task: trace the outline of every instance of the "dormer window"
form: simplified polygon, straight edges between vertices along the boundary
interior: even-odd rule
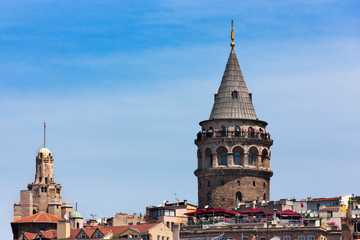
[[[238,97],[238,91],[234,90],[231,94],[231,95],[233,99],[237,99]]]

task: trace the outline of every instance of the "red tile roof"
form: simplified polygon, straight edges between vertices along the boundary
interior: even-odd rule
[[[56,229],[52,229],[50,230],[44,231],[40,231],[40,233],[42,233],[45,238],[50,238],[48,239],[55,238],[57,237],[57,231]]]
[[[26,217],[22,218],[23,219],[16,220],[10,223],[19,223],[36,222],[47,223],[51,222],[56,223],[62,219],[48,213],[42,212]]]
[[[24,232],[24,235],[30,240],[31,240],[38,234],[28,232]]]

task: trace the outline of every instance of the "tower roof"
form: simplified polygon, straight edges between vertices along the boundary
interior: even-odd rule
[[[44,147],[40,149],[38,153],[39,155],[41,152],[42,156],[47,157],[47,156],[51,156],[51,154],[50,150]]]
[[[215,101],[210,116],[210,120],[215,119],[245,119],[258,120],[252,102],[251,95],[248,91],[237,57],[233,48],[232,47],[226,66],[220,86],[218,92],[215,97]]]

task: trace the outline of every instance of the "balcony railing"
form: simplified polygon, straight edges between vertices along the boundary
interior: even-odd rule
[[[202,139],[213,138],[226,138],[224,137],[231,138],[246,138],[261,139],[266,140],[273,141],[270,137],[270,133],[266,132],[243,131],[238,131],[218,130],[208,130],[210,131],[202,132],[198,132],[196,141],[198,141]]]

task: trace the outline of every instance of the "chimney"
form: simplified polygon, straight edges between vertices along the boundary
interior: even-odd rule
[[[69,222],[64,220],[60,220],[57,224],[57,239],[66,239],[70,238],[70,224]]]
[[[184,204],[186,207],[187,204],[187,200],[184,200]]]

